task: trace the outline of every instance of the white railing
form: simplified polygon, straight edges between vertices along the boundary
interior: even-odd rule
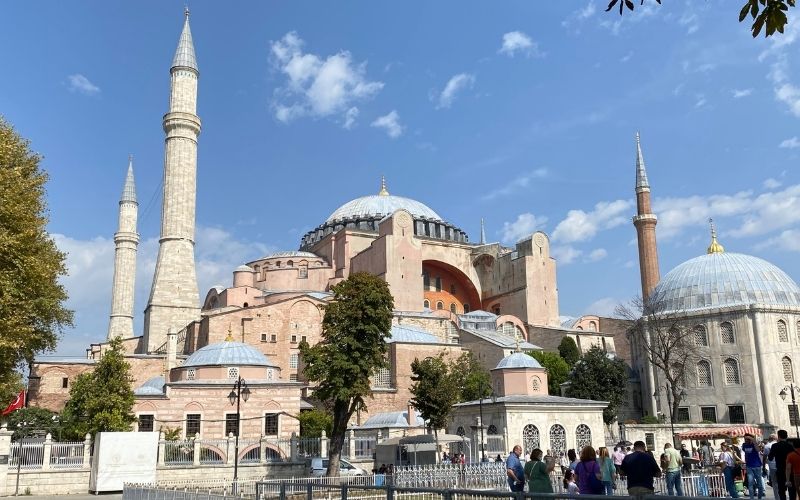
[[[43,468],[44,458],[44,442],[23,442],[16,442],[11,444],[10,455],[8,464],[9,469],[34,470]]]
[[[7,466],[9,471],[48,470],[79,469],[90,467],[91,459],[89,452],[91,448],[91,440],[88,436],[84,442],[54,442],[49,434],[42,440],[25,439],[11,443]]]
[[[299,457],[316,457],[321,456],[321,438],[299,438],[297,441],[297,451]]]
[[[184,467],[191,464],[208,465],[233,464],[236,447],[235,438],[231,437],[219,439],[204,439],[196,438],[185,440],[173,441],[161,440],[159,444],[159,465],[166,467]],[[270,438],[252,439],[240,438],[238,445],[238,460],[241,465],[288,462],[301,460],[310,453],[321,449],[320,438],[308,439],[278,439]],[[299,452],[304,445],[304,453]]]
[[[183,440],[181,441],[167,441],[163,442],[164,454],[163,461],[165,465],[170,465],[174,466],[179,465],[189,465],[193,464],[194,446],[193,440]]]
[[[58,469],[76,469],[84,467],[84,462],[85,442],[53,442],[51,445],[50,464],[51,468]]]

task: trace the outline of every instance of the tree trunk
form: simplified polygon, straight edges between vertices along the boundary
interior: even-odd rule
[[[333,421],[329,449],[329,463],[326,475],[330,477],[338,477],[340,472],[340,461],[343,444],[347,429],[347,425],[352,414],[348,411],[350,406],[348,402],[342,402],[338,401],[334,403],[333,412]]]

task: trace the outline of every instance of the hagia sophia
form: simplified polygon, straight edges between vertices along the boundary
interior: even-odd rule
[[[495,399],[484,423],[513,441],[559,450],[589,440],[603,441],[602,403],[547,394],[547,372],[527,352],[554,349],[566,335],[574,339],[583,353],[594,345],[624,360],[630,368],[629,400],[623,411],[624,419],[665,413],[668,407],[663,380],[641,346],[627,340],[628,321],[589,315],[561,322],[555,260],[551,255],[548,234],[536,231],[510,248],[486,240],[483,230],[475,243],[462,229],[425,203],[392,193],[385,179],[365,188],[366,196],[346,201],[300,239],[298,249],[272,253],[234,268],[230,286],[217,286],[199,295],[194,261],[197,143],[202,125],[196,113],[199,71],[187,12],[170,72],[169,108],[163,119],[165,142],[163,199],[158,258],[141,334],[134,331],[134,282],[136,271],[138,205],[131,159],[120,202],[108,339],[122,337],[134,379],[136,430],[180,429],[183,436],[224,437],[237,428],[226,396],[235,380],[245,377],[253,395],[243,409],[241,433],[286,438],[300,430],[296,414],[313,406],[313,387],[304,381],[298,345],[304,340],[312,344],[320,340],[324,305],[331,300],[331,287],[355,272],[368,272],[385,279],[395,300],[387,368],[374,374],[368,412],[355,415],[352,428],[374,428],[375,421],[405,418],[410,426],[420,426],[409,410],[412,360],[442,353],[452,359],[469,350],[492,375]],[[679,415],[681,421],[746,423],[786,428],[798,419],[797,410],[778,397],[780,387],[794,382],[794,365],[800,357],[800,287],[780,269],[757,257],[725,252],[714,234],[708,251],[660,277],[656,237],[657,215],[652,213],[649,182],[637,134],[635,174],[636,215],[632,218],[638,237],[642,295],[663,297],[661,310],[693,328],[697,356],[687,374]],[[84,360],[38,359],[32,366],[29,391],[30,404],[60,411],[76,376],[92,368],[108,344],[91,344]],[[455,408],[453,430],[475,419],[477,402],[466,402]]]

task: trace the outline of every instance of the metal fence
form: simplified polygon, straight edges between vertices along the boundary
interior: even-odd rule
[[[164,454],[163,461],[165,465],[190,465],[193,463],[194,445],[193,440],[183,440],[181,441],[164,441]]]
[[[399,466],[394,468],[394,472],[392,476],[387,477],[387,482],[399,487],[422,488],[477,488],[498,490],[507,488],[507,477],[505,464],[501,463],[487,462],[489,463],[474,463],[462,465],[456,464],[444,464],[417,466]]]
[[[240,499],[246,497],[232,492],[224,493],[217,493],[200,489],[185,489],[171,488],[171,489],[149,485],[125,485],[122,496],[123,500],[219,500]],[[251,496],[245,496],[249,498],[254,498]]]
[[[85,442],[54,442],[51,444],[50,467],[56,469],[75,469],[84,467],[84,460]]]
[[[377,442],[377,438],[374,436],[359,436],[357,437],[347,438],[344,444],[344,449],[346,452],[343,456],[344,458],[353,457],[356,459],[370,459],[374,458],[375,450]]]
[[[44,442],[30,442],[22,441],[20,442],[15,442],[11,444],[10,455],[8,463],[8,469],[14,469],[29,470],[42,469],[44,460]]]

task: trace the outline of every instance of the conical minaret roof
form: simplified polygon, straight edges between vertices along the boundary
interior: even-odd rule
[[[133,157],[132,154],[129,158],[129,163],[121,199],[120,202],[137,202],[134,178],[133,167]]]
[[[636,165],[636,189],[649,189],[649,184],[646,172],[645,164],[640,143],[640,137],[638,131],[636,134],[636,146],[637,150]]]
[[[199,71],[198,69],[189,21],[189,11],[186,7],[185,14],[185,21],[176,52],[172,64],[172,68],[181,67],[190,68]]]

